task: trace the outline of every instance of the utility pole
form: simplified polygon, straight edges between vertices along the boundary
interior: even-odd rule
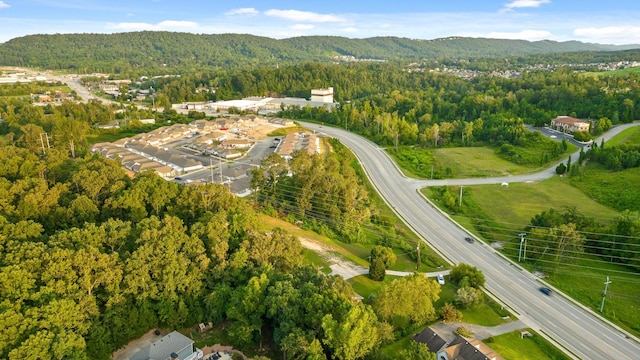
[[[40,139],[42,147],[43,154],[47,154],[46,153],[43,140],[42,135],[42,133],[40,133]]]
[[[603,312],[603,309],[607,292],[608,286],[611,282],[609,279],[608,275],[607,278],[606,282],[604,282],[605,286],[604,292],[602,296],[602,303],[600,308],[600,312]]]
[[[219,165],[220,175],[220,179],[221,185],[223,184],[223,180],[222,167],[221,158],[219,158]]]
[[[463,186],[461,184],[460,189],[459,204],[460,209],[462,205]]]
[[[527,234],[525,233],[521,233],[519,234],[520,238],[520,245],[519,249],[518,262],[522,261],[521,260],[523,244],[525,242],[525,238],[523,237]],[[525,261],[526,259],[526,251],[525,253]]]
[[[212,163],[212,158],[210,155],[210,167],[211,177],[212,179],[211,181],[213,184],[214,180],[213,166]]]
[[[420,244],[418,244],[417,247],[417,263],[416,270],[419,270],[420,262],[421,259],[420,254]]]
[[[431,166],[431,179],[433,179],[434,165],[433,163]]]
[[[40,138],[43,154],[46,154],[44,141],[42,135],[44,134],[46,139],[46,148],[48,149],[51,147],[50,144],[48,136],[48,133],[45,132],[45,133],[40,133]]]

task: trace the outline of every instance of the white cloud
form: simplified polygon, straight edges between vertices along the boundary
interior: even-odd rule
[[[518,32],[491,32],[485,37],[492,38],[518,40],[538,41],[540,40],[553,38],[553,34],[551,32],[543,30],[523,30]]]
[[[576,28],[572,31],[574,36],[581,37],[580,41],[611,44],[640,44],[640,26],[630,25],[612,25],[610,26]]]
[[[505,8],[509,9],[520,8],[529,8],[531,7],[535,8],[539,7],[544,4],[550,3],[552,1],[548,0],[516,0],[505,5]]]
[[[240,15],[255,15],[259,14],[259,11],[254,8],[239,8],[235,9],[232,9],[225,13],[225,15],[229,16]]]
[[[347,27],[345,28],[341,28],[340,31],[346,33],[355,33],[359,31],[357,28],[351,27]]]
[[[116,30],[131,31],[154,30],[156,31],[161,30],[192,29],[198,28],[199,24],[194,22],[188,21],[184,21],[167,20],[154,24],[139,22],[123,22],[115,24],[111,23],[107,24],[107,28]]]
[[[3,8],[9,8],[10,6],[10,5],[3,1],[0,1],[0,9]]]
[[[636,39],[636,41],[640,40],[640,26],[609,26],[605,27],[600,27],[578,28],[573,31],[574,34],[580,36],[596,39],[628,38]]]
[[[180,21],[170,20],[166,20],[157,24],[158,27],[163,29],[170,28],[196,28],[199,26],[198,23],[190,21]]]
[[[315,26],[310,24],[297,24],[290,27],[291,29],[300,30],[307,30],[315,28]]]
[[[292,10],[282,10],[272,9],[264,12],[264,14],[268,16],[277,17],[293,21],[300,22],[341,22],[346,21],[342,18],[337,16],[304,11]]]
[[[155,25],[149,24],[150,23],[136,22],[120,22],[122,23],[113,24],[111,23],[107,25],[107,28],[111,29],[120,30],[153,30]]]

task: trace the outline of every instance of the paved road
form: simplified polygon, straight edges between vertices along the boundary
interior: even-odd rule
[[[547,170],[527,175],[486,179],[468,179],[432,181],[409,179],[402,175],[386,153],[375,144],[359,136],[340,129],[330,128],[303,122],[303,126],[339,139],[355,153],[371,181],[378,191],[400,217],[418,234],[444,257],[453,263],[469,263],[479,268],[486,276],[486,290],[508,306],[521,321],[555,343],[571,357],[579,359],[637,359],[640,352],[640,341],[586,308],[576,303],[556,290],[554,296],[546,296],[538,290],[543,284],[541,280],[504,257],[492,248],[480,242],[470,244],[463,240],[468,234],[448,216],[440,211],[416,191],[420,188],[431,185],[463,185],[540,180],[554,176],[555,165]],[[626,127],[615,128],[606,135],[607,139]],[[575,153],[572,161],[578,159]]]

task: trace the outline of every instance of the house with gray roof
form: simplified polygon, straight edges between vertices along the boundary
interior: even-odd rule
[[[131,356],[128,360],[197,360],[203,358],[203,352],[199,349],[194,347],[194,341],[178,332],[179,331],[173,331]]]
[[[481,340],[469,338],[458,335],[446,336],[446,334],[440,334],[430,327],[426,327],[423,331],[412,336],[413,340],[420,343],[426,344],[430,352],[435,353],[438,360],[504,360],[501,356],[483,342]]]

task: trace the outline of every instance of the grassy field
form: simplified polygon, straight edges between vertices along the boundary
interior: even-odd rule
[[[640,127],[632,127],[625,130],[612,139],[605,143],[605,147],[610,146],[617,146],[625,144],[629,144],[629,145],[633,144],[637,145],[640,144]]]
[[[529,159],[526,163],[533,163],[537,165],[520,165],[504,159],[496,153],[500,149],[488,147],[462,147],[433,149],[416,147],[400,147],[397,153],[391,149],[386,150],[399,166],[404,174],[409,177],[426,179],[462,178],[505,176],[530,173],[549,166],[558,159],[548,158],[545,163],[539,154],[548,152],[548,144],[544,143],[537,146],[525,148],[512,147],[518,154],[518,158]],[[572,153],[578,149],[573,145],[568,143],[568,149],[565,154]]]
[[[583,215],[601,220],[610,220],[617,216],[618,212],[594,201],[578,189],[572,186],[568,178],[554,177],[543,181],[528,183],[511,183],[507,186],[493,185],[466,186],[474,203],[478,204],[489,217],[497,222],[514,229],[521,229],[528,224],[533,216],[551,208],[562,210],[567,207],[576,207]]]
[[[558,360],[571,359],[558,349],[532,330],[527,330],[534,336],[522,338],[519,331],[509,333],[493,337],[487,341],[487,345],[489,346],[499,354],[506,360]]]
[[[607,205],[619,211],[627,209],[633,211],[640,211],[640,186],[638,186],[638,179],[640,179],[640,168],[634,168],[613,172],[596,163],[589,163],[576,175],[568,179],[570,184],[580,189],[591,198],[599,203]]]
[[[125,132],[121,131],[116,133],[109,133],[105,132],[96,134],[87,134],[87,140],[90,144],[94,144],[104,142],[111,142],[127,137],[131,137],[139,134],[135,132]]]
[[[452,169],[452,178],[490,177],[522,174],[531,172],[532,168],[526,166],[514,164],[497,156],[494,149],[483,147],[475,147],[473,148],[451,148],[437,149],[434,153],[438,164],[445,164]]]

